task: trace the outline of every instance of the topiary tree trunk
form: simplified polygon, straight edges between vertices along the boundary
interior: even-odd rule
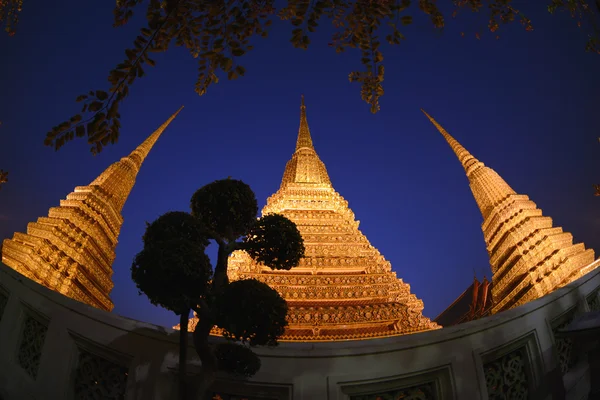
[[[178,396],[180,400],[187,400],[187,391],[186,387],[187,383],[186,379],[187,377],[187,358],[188,336],[188,321],[189,313],[182,313],[180,316],[180,332],[179,339],[180,343],[179,352],[179,374],[178,378],[179,396]]]

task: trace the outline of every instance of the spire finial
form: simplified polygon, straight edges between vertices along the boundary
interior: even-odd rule
[[[421,107],[421,110],[430,121],[438,130],[446,140],[458,158],[466,172],[468,177],[476,170],[484,166],[484,164],[474,157],[439,124],[439,123],[424,110]]]
[[[297,140],[296,151],[300,150],[302,148],[308,148],[314,150],[314,149],[307,121],[306,113],[306,109],[304,101],[304,97],[305,96],[301,95],[301,111],[300,124],[298,136]]]
[[[151,149],[164,131],[183,108],[183,105],[161,125],[143,142],[127,156],[112,165],[108,168],[89,185],[92,186],[106,186],[112,190],[118,187],[118,192],[113,194],[117,208],[120,212],[132,188],[141,166]],[[127,174],[129,179],[124,178],[123,174]],[[114,183],[119,181],[119,184]]]
[[[142,143],[134,150],[130,153],[129,157],[135,160],[139,168],[146,157],[158,139],[169,124],[174,120],[184,107],[183,105],[174,113],[154,132]]]

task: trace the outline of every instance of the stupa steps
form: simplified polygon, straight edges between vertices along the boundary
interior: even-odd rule
[[[69,209],[79,209],[90,216],[95,221],[101,223],[101,225],[106,231],[111,233],[115,239],[118,237],[119,231],[119,224],[123,222],[112,218],[114,212],[112,208],[104,205],[98,202],[91,196],[86,196],[80,200],[61,200],[58,208]]]
[[[79,235],[79,237],[73,237],[58,227],[44,224],[34,223],[28,225],[28,235],[44,238],[51,244],[77,262],[83,265],[91,264],[90,260],[99,267],[100,271],[106,274],[112,274],[112,270],[111,266],[114,259],[114,253],[107,256],[101,248],[97,246],[96,242],[87,235]]]
[[[94,190],[94,186],[91,186],[85,191],[72,192],[67,195],[66,199],[61,201],[61,206],[76,205],[78,203],[82,203],[104,216],[104,218],[110,226],[118,229],[122,223],[123,219],[119,212],[119,206],[115,202],[120,196],[115,193],[115,194],[107,198],[98,191]]]
[[[342,226],[347,226],[348,228],[355,227],[355,223],[351,222],[349,218],[345,218],[341,216],[336,215],[332,215],[308,216],[304,213],[278,212],[291,220],[296,220],[300,230],[305,225],[329,226],[332,224],[336,224]]]
[[[341,243],[345,243],[359,245],[369,244],[368,240],[362,235],[356,233],[346,232],[310,232],[304,231],[303,227],[299,226],[298,228],[303,238],[306,247],[307,246],[321,244],[329,244],[333,245]]]
[[[297,308],[308,307],[339,307],[362,306],[367,306],[384,305],[389,303],[389,296],[349,297],[345,298],[341,297],[331,298],[313,297],[299,298],[295,298],[280,292],[280,295],[288,302],[288,306]]]
[[[74,189],[72,193],[92,193],[96,195],[105,199],[110,199],[112,195],[101,186],[94,184],[90,184],[92,185],[82,186],[76,186]]]
[[[77,281],[72,281],[70,285],[62,288],[61,293],[66,296],[74,299],[78,301],[91,306],[97,308],[107,311],[112,311],[114,304],[109,299],[108,303],[104,303],[97,300],[91,292],[81,283]]]
[[[526,274],[522,274],[518,280],[513,281],[514,287],[503,296],[501,296],[492,288],[492,295],[494,299],[494,304],[492,307],[492,313],[494,314],[498,312],[510,309],[526,302],[528,298],[533,298],[542,297],[532,283],[531,275]]]
[[[73,293],[74,286],[78,287],[83,292],[84,292],[88,295],[84,297],[87,299],[86,303],[98,308],[111,311],[114,306],[109,296],[109,292],[104,292],[96,286],[95,282],[89,279],[84,272],[80,270],[79,273],[74,276],[71,281],[67,280],[64,280],[59,289],[60,292],[70,297]]]
[[[102,214],[107,213],[106,218],[112,226],[118,227],[122,224],[123,220],[117,207],[113,202],[115,196],[108,195],[104,189],[98,186],[90,186],[86,187],[80,187],[80,191],[74,191],[67,195],[66,200],[72,200],[91,203],[97,208],[104,210]],[[122,193],[120,197],[124,195]]]
[[[575,258],[569,259],[543,274],[530,273],[523,277],[515,280],[513,288],[500,299],[493,307],[492,312],[494,313],[516,307],[538,298],[571,282],[581,275],[577,272],[581,269],[580,264],[589,260],[583,252]],[[567,268],[573,272],[568,277],[564,277]],[[594,262],[592,250],[592,258],[588,265]],[[571,264],[569,269],[569,263]]]
[[[239,272],[240,278],[260,277],[259,279],[267,281],[271,284],[292,285],[300,284],[303,285],[334,285],[347,284],[351,285],[362,284],[372,284],[401,282],[403,281],[390,272],[380,273],[367,273],[363,270],[355,273],[347,272],[341,268],[338,270],[317,270],[307,269],[305,273],[293,270],[284,271],[263,270],[259,272]]]
[[[493,270],[499,269],[501,265],[508,263],[522,252],[527,251],[537,245],[543,240],[549,237],[558,242],[563,242],[568,245],[572,244],[572,235],[563,231],[561,227],[554,227],[545,229],[535,230],[525,237],[521,239],[514,237],[510,240],[505,241],[490,258],[490,262]]]
[[[564,274],[563,278],[560,282],[560,286],[563,286],[575,280],[584,275],[591,265],[595,260],[595,253],[593,249],[586,249],[579,253],[568,258],[566,262],[570,264],[570,268],[567,269],[571,271],[570,275],[568,272]]]
[[[59,272],[50,269],[42,270],[38,267],[48,264],[38,256],[35,252],[36,251],[29,248],[15,248],[15,243],[7,243],[5,242],[3,246],[3,251],[2,262],[13,269],[36,282],[51,289],[49,275]]]
[[[326,267],[317,265],[313,266],[308,265],[296,267],[294,272],[283,272],[281,275],[290,276],[294,275],[300,277],[311,275],[316,275],[323,276],[321,275],[334,276],[357,275],[363,275],[367,274],[366,267],[362,266],[355,267],[341,266],[330,266]],[[279,272],[267,271],[256,272],[265,275],[280,275]]]
[[[357,234],[356,228],[347,224],[334,226],[326,225],[318,225],[300,224],[296,224],[299,229],[303,235],[319,234],[332,235],[353,235],[351,236],[362,235],[359,230]]]
[[[591,263],[588,264],[578,269],[578,276],[575,277],[568,282],[570,282],[586,274],[596,268],[597,268],[597,264]],[[586,249],[586,253],[585,258],[586,260],[590,258],[595,259],[595,254],[593,249]]]
[[[49,211],[49,217],[53,218],[69,220],[83,229],[91,235],[97,238],[98,242],[106,242],[115,246],[117,242],[118,231],[116,233],[111,229],[102,216],[85,204],[80,202],[79,207],[52,207]]]
[[[533,240],[529,241],[529,246],[520,246],[522,247],[513,246],[504,261],[504,262],[496,264],[491,263],[492,271],[497,275],[497,279],[502,278],[509,268],[511,268],[517,264],[520,258],[525,257],[529,259],[531,255],[537,253],[539,249],[551,247],[555,249],[565,248],[573,246],[572,239],[572,235],[565,233],[553,234],[546,235],[545,232],[550,230],[539,230],[539,235],[533,234],[533,236],[537,236],[537,241],[533,242]],[[518,238],[513,239],[518,241]]]
[[[494,215],[490,215],[489,218],[482,223],[482,230],[485,232],[493,232],[497,230],[499,224],[502,224],[507,218],[507,213],[510,217],[510,211],[514,212],[522,209],[537,209],[537,205],[526,196],[512,194],[514,195],[509,195],[493,207]],[[516,208],[515,205],[519,205]]]
[[[486,242],[489,255],[490,254],[494,254],[503,241],[512,236],[522,238],[527,236],[532,232],[538,229],[548,229],[553,227],[553,223],[551,217],[539,216],[525,216],[521,219],[516,219],[514,220],[504,228],[502,234],[495,236],[493,240]]]
[[[115,255],[114,251],[110,252],[112,257],[107,257],[106,252],[100,250],[102,246],[106,247],[111,245],[110,241],[102,239],[107,239],[106,235],[93,236],[87,231],[73,222],[63,218],[44,217],[40,217],[35,224],[51,227],[56,230],[69,237],[84,240],[88,243],[93,243],[99,253],[106,257],[105,262],[109,265],[111,265]],[[76,247],[81,248],[86,247],[81,243],[76,243]]]
[[[498,245],[498,242],[502,241],[503,235],[512,230],[516,229],[526,222],[526,221],[539,219],[548,220],[549,218],[542,215],[540,210],[527,210],[514,211],[508,218],[504,220],[501,224],[497,226],[495,231],[488,235],[489,231],[484,233],[484,238],[488,247],[488,250]],[[550,227],[551,225],[551,218],[550,220]]]
[[[306,258],[301,261],[299,267],[296,267],[293,273],[304,274],[313,274],[317,272],[321,274],[365,274],[367,270],[373,270],[374,266],[381,273],[389,272],[390,268],[386,263],[380,263],[373,261],[373,257],[363,257],[363,259],[353,260],[342,260],[336,261],[335,259],[325,262],[324,260],[315,258],[309,259]],[[268,273],[268,271],[263,272]]]
[[[315,273],[300,274],[294,273],[295,274],[256,273],[243,272],[238,275],[240,279],[245,278],[253,278],[265,281],[270,285],[295,287],[310,286],[321,286],[325,287],[334,286],[351,286],[355,288],[359,285],[362,287],[382,285],[387,286],[397,284],[399,280],[393,273],[381,274],[368,274],[364,273],[360,274],[330,273],[315,274]],[[399,284],[404,285],[401,279]]]
[[[38,283],[52,290],[59,291],[59,285],[64,276],[61,271],[55,268],[53,264],[40,255],[34,250],[16,246],[12,243],[7,243],[3,249],[3,262],[18,272]]]
[[[511,299],[518,301],[521,296],[525,296],[525,293],[521,295],[517,296],[527,284],[531,284],[536,293],[541,293],[540,297],[571,282],[579,276],[578,271],[590,264],[594,262],[594,253],[592,249],[586,250],[583,249],[583,244],[571,246],[570,248],[557,250],[548,257],[538,262],[536,266],[520,274],[516,271],[510,273],[511,279],[504,278],[492,287],[492,293],[496,303],[493,309],[500,310],[504,310],[503,306]]]
[[[564,248],[560,248],[549,242],[520,257],[516,263],[508,268],[506,273],[500,278],[494,281],[493,292],[501,293],[505,289],[510,286],[510,282],[517,278],[521,273],[535,273],[540,268],[555,269],[564,264],[566,260],[574,256],[585,253],[585,248],[583,244],[577,244]],[[565,275],[569,275],[571,271],[564,271]]]
[[[353,322],[345,324],[340,324],[321,322],[317,325],[312,322],[301,324],[290,322],[285,332],[278,340],[281,342],[303,342],[326,341],[353,340],[391,336],[415,333],[426,330],[432,329],[429,325],[416,320],[412,321],[411,326],[404,326],[397,320],[388,320],[375,323],[363,323]],[[211,332],[212,335],[219,336],[223,333],[217,326]],[[191,319],[189,323],[189,331],[193,330],[195,326],[195,320]]]
[[[492,243],[495,237],[504,232],[505,229],[511,229],[516,224],[517,224],[527,217],[542,217],[542,211],[535,208],[535,204],[531,204],[525,204],[526,207],[519,208],[517,204],[513,203],[510,208],[499,211],[494,210],[492,214],[495,220],[494,224],[490,224],[484,233],[484,240],[488,243]]]
[[[372,286],[350,287],[350,286],[334,288],[330,285],[317,286],[285,287],[277,285],[272,286],[283,295],[292,299],[320,299],[325,300],[332,299],[346,299],[350,300],[353,298],[388,298],[391,292],[395,292],[396,288],[390,285]]]
[[[61,284],[67,277],[79,274],[87,275],[85,281],[92,282],[97,290],[104,290],[109,293],[114,286],[110,274],[105,274],[98,270],[91,270],[84,267],[60,250],[47,239],[36,238],[19,233],[11,240],[5,240],[3,247],[3,262],[12,268],[38,283],[62,293]],[[109,300],[107,296],[104,296],[104,301]],[[24,240],[29,241],[28,245]]]

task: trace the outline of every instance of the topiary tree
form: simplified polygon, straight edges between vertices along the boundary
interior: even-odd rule
[[[140,292],[146,294],[152,304],[164,307],[180,316],[180,340],[179,391],[181,400],[185,398],[185,385],[187,350],[187,323],[192,305],[201,297],[206,295],[208,288],[208,282],[212,274],[212,267],[209,259],[204,250],[210,242],[202,232],[202,227],[198,220],[185,212],[168,212],[149,224],[143,237],[144,248],[135,258],[131,268],[132,278]]]
[[[260,368],[260,360],[250,348],[257,345],[275,346],[286,327],[287,303],[277,292],[262,282],[252,279],[229,282],[227,274],[228,258],[233,251],[244,250],[255,260],[274,269],[289,269],[297,265],[304,254],[303,240],[295,224],[283,216],[273,214],[257,219],[258,205],[254,194],[248,185],[238,180],[227,179],[213,182],[195,192],[191,200],[191,213],[167,213],[148,226],[144,239],[144,249],[136,256],[132,269],[132,276],[138,287],[152,302],[180,314],[180,345],[184,347],[187,334],[187,318],[190,308],[196,312],[198,320],[193,336],[194,347],[202,363],[203,375],[200,389],[204,397],[210,396],[209,389],[218,370],[248,377],[253,376]],[[208,238],[218,245],[217,264],[212,268],[205,253]],[[214,344],[209,341],[210,332],[216,327],[221,328],[228,343]],[[185,392],[183,380],[185,351],[180,349],[180,394]]]

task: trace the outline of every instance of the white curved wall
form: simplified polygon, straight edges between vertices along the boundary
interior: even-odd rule
[[[526,390],[531,398],[545,399],[552,393],[566,392],[566,398],[581,399],[588,391],[587,362],[581,358],[563,374],[559,358],[563,355],[563,365],[570,348],[569,342],[554,341],[553,330],[572,319],[574,315],[599,306],[600,268],[556,292],[518,308],[479,320],[440,330],[391,338],[325,343],[283,343],[275,348],[256,348],[264,364],[261,370],[249,383],[222,376],[214,387],[225,395],[245,395],[253,399],[335,400],[350,399],[354,400],[375,399],[377,394],[404,391],[405,399],[487,399],[492,386]],[[82,398],[82,392],[99,391],[106,398],[118,398],[122,389],[126,399],[173,399],[176,392],[176,377],[178,332],[104,312],[54,293],[0,264],[0,396],[3,400],[22,399],[67,399]],[[191,376],[198,373],[198,360],[192,357],[190,370]],[[504,398],[515,398],[519,393],[513,392]],[[189,355],[196,355],[191,346]]]

